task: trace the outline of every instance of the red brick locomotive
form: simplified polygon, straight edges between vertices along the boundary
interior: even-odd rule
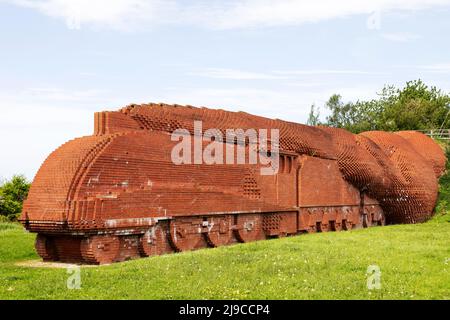
[[[174,105],[150,104],[129,106],[116,112],[102,112],[95,115],[95,135],[72,140],[53,152],[42,165],[35,178],[24,206],[21,221],[27,230],[37,233],[36,250],[44,260],[96,264],[101,264],[154,255],[304,233],[347,230],[389,223],[421,223],[433,214],[438,192],[437,179],[444,170],[446,158],[441,148],[427,136],[416,132],[367,132],[356,135],[340,129],[313,127],[255,116],[245,113]],[[201,121],[204,130],[213,129],[222,132],[229,128],[279,129],[279,169],[275,175],[260,175],[261,164],[174,164],[170,154],[176,144],[170,136],[176,129],[186,129],[194,135],[194,121]]]

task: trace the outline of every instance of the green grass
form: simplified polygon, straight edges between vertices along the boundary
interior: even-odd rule
[[[34,235],[24,232],[19,224],[0,224],[0,299],[223,299],[450,299],[450,214],[438,216],[425,224],[390,226],[336,233],[314,234],[197,251],[142,259],[106,266],[81,269],[82,286],[80,290],[67,290],[66,282],[69,275],[65,269],[35,268],[16,266],[16,262],[38,258],[33,248]],[[381,273],[381,290],[367,290],[366,272],[369,265],[379,265]]]

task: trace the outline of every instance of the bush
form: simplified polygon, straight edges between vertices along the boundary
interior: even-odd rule
[[[450,156],[450,143],[446,142],[440,142],[443,146],[445,148],[447,160],[445,173],[440,177],[439,182],[439,195],[438,202],[436,208],[436,213],[439,214],[444,215],[450,211],[450,160],[449,162]]]
[[[0,216],[2,220],[16,221],[22,210],[23,202],[27,197],[30,186],[30,184],[27,180],[23,175],[15,175],[9,180],[2,183],[0,187]]]
[[[379,98],[368,101],[361,101],[344,103],[341,96],[336,94],[331,97],[326,104],[326,108],[330,110],[330,115],[326,119],[324,125],[346,129],[354,133],[359,133],[365,131],[378,130],[389,131],[434,129],[443,127],[447,129],[450,124],[450,117],[448,117],[450,110],[450,94],[437,89],[436,87],[429,87],[422,80],[408,81],[403,88],[399,89],[393,86],[385,86],[379,94]]]

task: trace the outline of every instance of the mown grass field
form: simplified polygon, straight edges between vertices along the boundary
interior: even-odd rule
[[[81,290],[68,290],[66,283],[69,276],[66,269],[34,268],[17,266],[16,262],[38,259],[33,249],[34,235],[24,232],[19,224],[0,224],[0,299],[228,299],[450,299],[450,214],[436,216],[433,220],[421,225],[399,225],[336,233],[314,234],[197,251],[136,260],[108,266],[81,268]],[[378,265],[381,270],[381,290],[368,290],[366,272],[369,265]]]

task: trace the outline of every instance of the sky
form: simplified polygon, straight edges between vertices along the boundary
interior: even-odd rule
[[[420,79],[450,93],[450,0],[313,0],[228,0],[0,0],[0,177],[8,178],[15,174],[23,174],[32,179],[45,158],[60,145],[71,139],[92,134],[95,111],[115,110],[132,103],[165,102],[247,112],[268,117],[305,123],[312,103],[320,108],[322,118],[326,117],[325,103],[333,93],[341,94],[345,102],[375,98],[386,83],[402,87],[408,80]]]

